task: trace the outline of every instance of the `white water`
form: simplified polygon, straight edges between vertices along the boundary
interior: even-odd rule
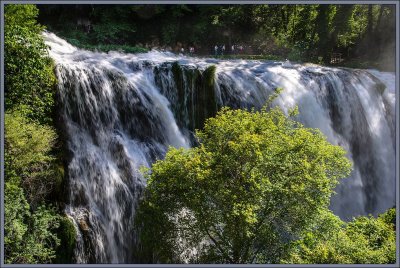
[[[298,119],[307,126],[320,129],[331,143],[343,146],[354,164],[354,169],[350,177],[343,180],[336,190],[338,194],[332,198],[331,209],[345,220],[353,216],[380,213],[393,206],[395,201],[395,93],[395,76],[391,73],[299,65],[290,63],[236,60],[225,61],[177,56],[170,53],[151,52],[143,54],[97,53],[77,49],[51,33],[44,33],[47,44],[51,47],[50,55],[56,61],[59,90],[60,117],[68,144],[70,159],[68,168],[69,190],[69,204],[65,210],[74,220],[78,234],[78,244],[76,250],[76,263],[134,263],[137,258],[131,248],[135,245],[135,235],[132,229],[136,203],[146,183],[138,171],[141,166],[151,166],[152,162],[163,157],[169,145],[177,147],[191,147],[193,123],[196,114],[206,109],[205,104],[214,103],[219,107],[227,105],[236,108],[262,107],[275,87],[283,87],[284,91],[274,103],[286,111],[298,104],[300,114]],[[202,99],[186,72],[197,69],[201,72],[210,65],[216,65],[215,88],[206,103],[195,103]],[[183,92],[178,91],[172,68],[172,62],[178,62],[181,67]],[[382,83],[386,86],[382,95],[377,86]]]

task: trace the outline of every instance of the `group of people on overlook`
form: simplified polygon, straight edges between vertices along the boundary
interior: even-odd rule
[[[226,48],[224,44],[219,46],[217,45],[214,46],[214,55],[216,56],[220,55],[224,55]],[[231,51],[230,49],[231,54],[235,54],[239,53],[242,54],[243,52],[243,46],[241,45],[238,46],[233,44],[231,47]]]
[[[215,45],[213,49],[215,57],[216,56],[221,55],[221,56],[227,53],[225,44],[221,44],[223,45]],[[229,54],[235,55],[238,54],[243,54],[244,50],[244,49],[243,45],[237,45],[233,44],[230,48]],[[183,55],[187,53],[188,50],[188,55],[193,56],[195,53],[195,47],[190,45],[186,51],[184,46],[181,46],[179,53]]]
[[[192,56],[194,55],[195,51],[195,50],[194,46],[190,46],[189,49],[189,55]],[[180,52],[181,54],[185,54],[185,50],[183,46],[182,45]]]

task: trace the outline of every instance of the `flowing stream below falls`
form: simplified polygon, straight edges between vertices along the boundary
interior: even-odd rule
[[[395,74],[375,71],[327,67],[271,61],[223,60],[179,56],[171,53],[153,52],[141,54],[107,53],[93,52],[77,49],[52,33],[44,32],[46,43],[50,46],[49,53],[56,63],[56,71],[59,82],[57,96],[60,124],[66,140],[69,157],[67,170],[68,191],[66,213],[74,222],[78,234],[74,260],[78,263],[135,263],[136,259],[132,249],[137,236],[133,229],[133,220],[138,200],[146,183],[138,169],[142,166],[150,167],[155,160],[163,158],[169,146],[182,147],[193,146],[193,130],[202,127],[205,119],[213,115],[223,106],[248,109],[262,107],[272,92],[278,87],[283,87],[283,91],[273,104],[278,105],[286,112],[297,104],[299,109],[298,120],[308,127],[320,129],[331,143],[344,147],[355,167],[350,177],[342,180],[331,200],[331,210],[343,219],[348,220],[357,215],[378,214],[395,205]]]

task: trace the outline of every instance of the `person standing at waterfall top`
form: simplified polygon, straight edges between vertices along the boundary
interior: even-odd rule
[[[181,53],[183,56],[185,51],[184,47],[181,47]]]
[[[214,48],[215,54],[216,57],[218,54],[218,47],[216,44]]]
[[[225,45],[222,45],[221,54],[222,55],[224,55],[225,49]]]

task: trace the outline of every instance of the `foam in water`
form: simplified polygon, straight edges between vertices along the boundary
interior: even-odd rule
[[[45,32],[44,36],[50,48],[50,56],[57,62],[58,98],[61,122],[65,132],[70,158],[68,167],[69,199],[66,212],[74,221],[78,235],[75,257],[77,263],[134,263],[139,259],[131,249],[136,245],[133,223],[137,202],[146,183],[139,171],[140,166],[150,167],[155,160],[163,158],[169,146],[186,147],[194,145],[193,130],[200,127],[206,117],[215,113],[215,107],[227,106],[246,109],[262,107],[275,88],[283,86],[284,90],[274,103],[286,111],[298,104],[300,114],[297,119],[307,126],[320,129],[331,143],[344,147],[355,166],[350,177],[341,181],[331,202],[331,209],[344,220],[359,215],[380,213],[395,205],[395,74],[375,71],[332,68],[268,61],[224,60],[192,58],[154,51],[142,54],[106,53],[85,51],[76,48],[51,33]],[[217,66],[210,91],[206,75],[206,69],[212,65]]]

